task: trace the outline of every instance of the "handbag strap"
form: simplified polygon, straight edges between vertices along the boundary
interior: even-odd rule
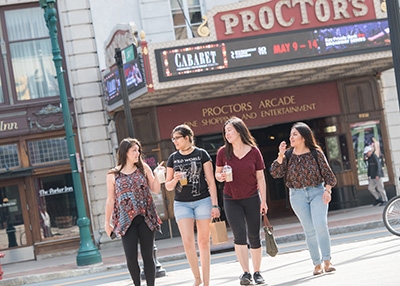
[[[272,233],[273,227],[272,225],[271,225],[267,216],[265,213],[265,212],[262,213],[263,219],[263,224],[264,228],[268,228]]]

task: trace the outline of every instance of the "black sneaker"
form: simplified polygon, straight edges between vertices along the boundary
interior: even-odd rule
[[[387,201],[382,201],[379,205],[379,206],[383,206],[387,205]]]
[[[246,272],[244,272],[240,277],[240,285],[248,285],[252,284],[252,278],[250,273]]]
[[[376,199],[374,203],[373,202],[373,206],[377,206],[377,205],[382,203],[384,202],[380,199]]]
[[[256,284],[264,284],[265,282],[263,278],[260,273],[260,271],[259,273],[258,271],[254,273],[253,276],[254,280]]]

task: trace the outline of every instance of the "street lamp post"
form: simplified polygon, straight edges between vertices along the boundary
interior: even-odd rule
[[[392,51],[395,76],[397,91],[399,106],[400,108],[400,37],[399,33],[400,29],[399,2],[398,0],[390,0],[386,2],[388,20],[390,32],[391,45]]]
[[[80,247],[77,256],[77,265],[82,266],[94,264],[102,262],[101,255],[92,240],[89,225],[90,225],[90,221],[86,215],[81,181],[77,161],[76,151],[72,126],[64,79],[64,72],[62,68],[62,58],[58,42],[57,29],[57,13],[55,7],[56,0],[40,0],[40,5],[44,12],[44,16],[49,32],[51,42],[53,57],[59,89],[67,143],[68,150],[70,161],[74,190],[78,213],[78,218],[77,223],[79,227],[80,241]]]

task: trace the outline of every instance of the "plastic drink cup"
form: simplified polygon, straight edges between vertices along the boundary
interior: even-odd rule
[[[226,174],[226,178],[225,181],[227,182],[231,182],[233,181],[233,177],[232,170],[231,166],[227,165],[226,164],[223,168],[223,172]]]
[[[180,180],[180,184],[183,186],[188,184],[187,176],[186,172],[180,172],[181,176]]]
[[[155,169],[155,173],[157,178],[160,184],[161,183],[165,183],[165,167],[161,166],[159,166]]]

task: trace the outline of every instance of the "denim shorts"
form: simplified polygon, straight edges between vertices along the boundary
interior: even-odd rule
[[[212,207],[211,196],[203,199],[191,202],[186,202],[174,201],[174,213],[177,222],[181,219],[186,218],[198,220],[207,219],[211,219],[211,213]]]

